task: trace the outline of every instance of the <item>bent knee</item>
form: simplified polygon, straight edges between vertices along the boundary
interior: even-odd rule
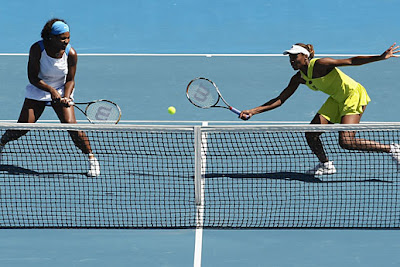
[[[344,149],[349,150],[355,149],[354,148],[354,143],[355,145],[354,138],[346,137],[341,137],[343,138],[339,138],[339,146]]]
[[[322,133],[316,132],[306,132],[305,135],[306,139],[310,141],[313,140],[318,139],[321,134]]]

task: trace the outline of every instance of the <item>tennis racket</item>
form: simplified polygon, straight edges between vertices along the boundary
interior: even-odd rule
[[[187,86],[186,91],[186,95],[188,99],[191,103],[197,107],[205,109],[215,107],[228,109],[238,115],[240,115],[241,111],[229,105],[222,96],[216,84],[210,80],[206,78],[199,77],[192,80]],[[221,99],[225,105],[217,105]]]
[[[97,100],[88,102],[78,103],[74,102],[70,102],[70,105],[73,105],[75,107],[85,115],[89,122],[96,124],[116,124],[120,121],[121,115],[121,110],[119,106],[115,103],[111,101],[101,99],[103,100]]]

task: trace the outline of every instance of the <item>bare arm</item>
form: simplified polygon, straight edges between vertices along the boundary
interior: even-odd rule
[[[68,73],[66,78],[66,82],[64,86],[64,98],[61,100],[66,104],[70,101],[70,97],[72,93],[75,86],[75,77],[77,66],[78,57],[76,51],[72,48],[71,48],[68,55]]]
[[[395,43],[391,46],[384,52],[380,55],[370,56],[360,56],[343,59],[323,58],[316,61],[314,69],[314,78],[324,76],[332,70],[333,68],[341,66],[357,66],[366,64],[387,59],[393,57],[399,57],[395,54],[400,52],[399,47]]]
[[[291,79],[288,86],[282,91],[278,97],[272,99],[260,106],[249,110],[243,110],[239,117],[244,120],[246,120],[250,119],[253,115],[265,112],[276,108],[282,105],[289,97],[293,95],[293,94],[301,83],[304,83],[304,81],[301,77],[300,71],[299,73],[298,71]]]

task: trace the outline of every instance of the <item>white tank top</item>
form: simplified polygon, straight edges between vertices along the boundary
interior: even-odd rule
[[[65,51],[65,52],[61,58],[53,58],[47,55],[45,48],[44,50],[43,40],[38,42],[42,50],[41,54],[40,63],[40,71],[38,77],[46,83],[56,89],[61,96],[64,97],[64,87],[66,79],[68,72],[68,54],[71,47],[69,43]],[[26,85],[26,98],[41,101],[51,101],[51,94],[48,92],[38,88],[31,84]],[[73,91],[70,97],[73,99]]]

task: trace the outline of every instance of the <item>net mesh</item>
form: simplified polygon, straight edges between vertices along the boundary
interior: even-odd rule
[[[8,142],[1,154],[0,177],[0,228],[194,228],[200,226],[206,228],[375,228],[392,229],[400,227],[400,198],[397,165],[389,153],[346,150],[338,145],[338,131],[349,130],[343,127],[273,126],[214,126],[210,127],[190,126],[91,126],[83,125],[67,126],[58,124],[34,125],[0,124],[1,135],[9,128],[30,130],[27,134],[14,141]],[[323,131],[321,138],[328,156],[335,162],[337,173],[332,175],[315,176],[306,174],[307,170],[319,163],[307,144],[304,132]],[[371,139],[386,144],[399,142],[400,124],[350,126],[357,131],[357,137]],[[88,167],[87,156],[75,147],[67,131],[83,130],[88,137],[93,151],[101,165],[101,175],[97,177],[86,177]],[[196,141],[195,129],[200,131],[200,139]],[[201,167],[200,175],[196,175],[196,169]],[[196,157],[196,151],[201,151],[200,157]]]

